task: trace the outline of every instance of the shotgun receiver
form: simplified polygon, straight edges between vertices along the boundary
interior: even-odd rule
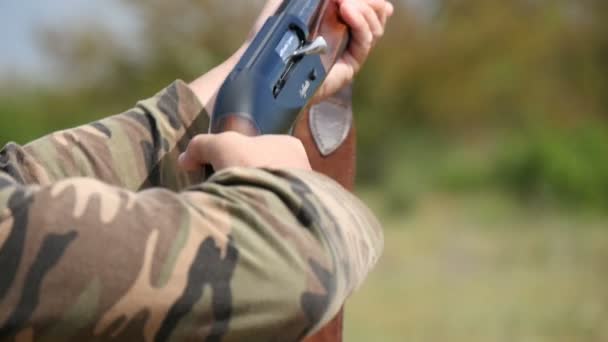
[[[267,20],[232,72],[228,76],[218,93],[210,127],[210,133],[218,133],[229,130],[251,135],[288,133],[296,121],[298,115],[311,99],[326,78],[328,72],[345,49],[349,36],[347,27],[338,19],[337,6],[333,0],[284,0],[275,14]]]

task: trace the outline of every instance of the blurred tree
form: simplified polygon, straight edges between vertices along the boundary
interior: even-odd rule
[[[100,99],[98,104],[104,107],[103,100],[110,99],[124,107],[126,98],[131,101],[156,91],[176,78],[191,79],[202,73],[232,53],[245,38],[255,15],[259,9],[261,1],[242,2],[237,6],[228,6],[218,0],[197,1],[179,0],[170,2],[158,1],[124,1],[125,5],[134,15],[138,29],[129,40],[114,36],[97,25],[75,29],[71,27],[48,27],[40,29],[40,41],[50,59],[64,76],[61,82],[68,85],[68,92],[89,99]]]
[[[387,38],[379,48],[365,72],[368,77],[360,85],[369,91],[359,93],[364,97],[360,102],[387,109],[395,121],[402,122],[407,118],[417,122],[425,122],[433,127],[454,128],[470,131],[471,126],[501,123],[525,123],[531,118],[543,117],[568,123],[577,118],[596,116],[605,111],[606,78],[601,75],[606,71],[605,55],[607,13],[604,2],[592,1],[521,0],[507,1],[465,0],[443,0],[431,22],[422,22],[411,19],[415,14],[400,11],[389,29]],[[369,87],[371,82],[383,86]]]

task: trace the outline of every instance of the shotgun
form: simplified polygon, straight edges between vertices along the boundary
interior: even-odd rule
[[[349,29],[339,18],[337,4],[332,0],[284,0],[274,15],[267,20],[233,70],[222,85],[218,93],[210,125],[210,133],[234,131],[251,136],[266,134],[283,134],[292,133],[302,140],[315,170],[330,176],[347,188],[353,190],[355,158],[354,128],[350,128],[344,144],[330,156],[320,153],[313,140],[313,135],[307,122],[310,101],[325,79],[329,71],[347,47],[349,36]],[[342,342],[343,316],[342,310],[337,317],[314,335],[307,338],[305,342]],[[347,102],[351,100],[348,94]],[[207,167],[207,172],[213,171]]]
[[[274,134],[289,133],[298,116],[324,81],[329,71],[346,47],[349,37],[348,28],[338,19],[337,6],[333,0],[284,0],[275,14],[267,20],[233,70],[223,84],[218,93],[210,127],[210,133],[219,133],[225,131],[237,131],[247,135]]]

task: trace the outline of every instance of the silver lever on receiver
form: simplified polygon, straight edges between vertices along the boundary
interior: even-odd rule
[[[319,36],[309,44],[305,45],[293,52],[291,58],[304,55],[323,54],[328,51],[328,46],[326,41],[323,37]]]

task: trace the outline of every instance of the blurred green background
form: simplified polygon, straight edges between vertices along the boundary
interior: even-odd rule
[[[386,251],[376,271],[347,306],[347,341],[608,341],[608,86],[608,2],[604,0],[395,0],[396,14],[357,82],[355,102],[360,144],[358,193],[378,214],[386,229]],[[123,27],[127,21],[128,34],[114,32],[111,16],[109,20],[80,20],[36,25],[36,43],[49,72],[39,75],[14,70],[2,72],[0,83],[0,144],[13,140],[22,143],[56,129],[69,127],[129,108],[136,100],[148,97],[178,77],[189,81],[230,55],[244,39],[262,2],[258,1],[182,0],[170,1],[119,1]]]

